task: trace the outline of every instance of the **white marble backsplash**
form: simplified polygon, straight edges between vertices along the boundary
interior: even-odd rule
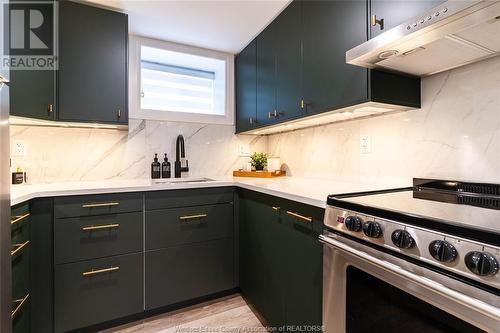
[[[27,145],[27,153],[25,157],[12,157],[12,168],[21,167],[27,171],[29,183],[46,183],[66,181],[79,181],[150,178],[150,166],[155,153],[158,153],[160,162],[163,162],[163,153],[167,153],[172,166],[175,159],[175,142],[177,135],[182,134],[185,139],[187,157],[190,169],[189,176],[203,176],[224,177],[230,175],[233,169],[239,169],[247,159],[238,156],[238,148],[241,143],[250,145],[251,150],[267,151],[267,137],[239,136],[234,135],[234,127],[225,125],[212,125],[189,123],[178,123],[130,119],[128,131],[88,128],[79,128],[20,126],[11,126],[11,144],[16,140],[24,140]]]
[[[492,59],[428,77],[422,80],[422,109],[367,119],[328,125],[268,136],[269,155],[278,156],[287,164],[287,171],[293,176],[334,179],[375,184],[405,184],[414,177],[424,177],[491,182],[500,183],[500,56]],[[371,135],[371,154],[360,154],[360,135]]]

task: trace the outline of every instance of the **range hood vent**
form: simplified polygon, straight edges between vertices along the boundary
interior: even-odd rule
[[[500,54],[500,0],[464,1],[450,0],[350,50],[346,54],[346,63],[368,68],[376,68],[423,77],[495,56]]]

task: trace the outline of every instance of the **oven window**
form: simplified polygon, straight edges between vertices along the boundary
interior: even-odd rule
[[[393,286],[355,267],[349,266],[347,270],[346,295],[346,327],[348,333],[367,332],[403,332],[408,333],[413,332],[417,333],[458,332],[484,332],[476,327]]]

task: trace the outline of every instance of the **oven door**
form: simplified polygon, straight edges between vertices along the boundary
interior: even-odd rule
[[[351,333],[364,332],[424,332],[428,333],[439,332],[500,332],[500,297],[494,294],[387,253],[351,240],[337,234],[328,232],[319,239],[324,243],[323,324],[327,333],[347,332]]]

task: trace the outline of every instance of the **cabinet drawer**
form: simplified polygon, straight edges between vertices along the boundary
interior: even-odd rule
[[[146,249],[156,249],[170,246],[193,243],[210,240],[218,239],[232,236],[233,224],[233,204],[222,204],[218,205],[199,206],[149,211],[146,214]]]
[[[84,327],[141,312],[143,308],[143,283],[142,254],[132,254],[96,260],[55,266],[54,286],[55,292],[54,310],[55,314],[55,332],[61,332]]]
[[[29,243],[24,243],[25,245],[21,247],[14,247],[19,250],[12,255],[12,299],[21,299],[29,293],[29,287],[30,265],[30,254]]]
[[[222,291],[228,290],[234,287],[233,276],[233,243],[231,238],[192,245],[188,245],[146,252],[146,309],[151,309],[184,301]]]
[[[141,212],[116,214],[60,219],[55,219],[54,230],[54,259],[56,264],[85,260],[141,251],[143,238],[142,216]]]
[[[233,202],[233,187],[222,187],[220,188],[211,188],[193,189],[164,191],[154,192],[148,192],[145,194],[146,200],[146,210],[150,210],[191,206],[217,204]]]
[[[142,211],[142,193],[120,193],[118,194],[105,194],[80,196],[60,197],[54,199],[54,212],[55,218],[60,218],[84,216],[90,216],[107,214]]]
[[[19,205],[11,209],[11,238],[13,243],[20,241],[29,239],[29,226],[30,215],[29,204],[22,204],[24,205]]]

